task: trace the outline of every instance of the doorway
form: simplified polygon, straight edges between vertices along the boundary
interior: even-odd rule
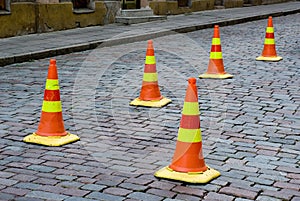
[[[189,0],[178,0],[178,7],[188,7],[189,5]]]
[[[122,9],[140,9],[141,7],[141,0],[121,0],[121,5]]]
[[[0,0],[0,10],[6,10],[6,0]]]
[[[89,0],[72,0],[73,5],[74,9],[87,8],[88,8],[89,2]]]

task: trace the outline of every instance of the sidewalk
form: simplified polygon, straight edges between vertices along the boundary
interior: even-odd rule
[[[0,66],[43,58],[96,48],[100,45],[105,46],[112,46],[116,44],[120,44],[140,41],[171,34],[175,32],[184,33],[211,27],[215,24],[222,26],[230,25],[266,18],[270,15],[274,17],[296,13],[300,11],[300,2],[297,1],[277,4],[227,9],[205,11],[192,13],[187,15],[168,16],[167,21],[156,21],[147,23],[131,25],[112,24],[108,25],[73,29],[69,30],[46,33],[27,35],[8,38],[0,39]]]

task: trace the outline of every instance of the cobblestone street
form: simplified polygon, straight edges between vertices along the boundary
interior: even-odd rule
[[[0,200],[32,201],[47,200],[85,201],[93,200],[124,201],[144,200],[149,201],[203,200],[238,201],[256,200],[263,201],[279,201],[283,200],[300,201],[300,73],[300,47],[299,42],[300,13],[273,18],[277,54],[284,59],[278,62],[262,62],[254,59],[261,54],[263,48],[267,19],[230,26],[220,27],[221,43],[225,70],[235,78],[223,80],[198,79],[199,75],[205,72],[207,68],[213,33],[213,29],[205,29],[185,34],[174,34],[153,39],[158,73],[158,81],[162,95],[173,101],[163,108],[149,108],[129,106],[129,102],[139,96],[142,81],[147,41],[138,42],[109,47],[102,47],[92,50],[56,56],[64,121],[66,130],[80,137],[80,141],[60,147],[46,147],[22,142],[25,136],[36,131],[39,122],[47,73],[49,58],[0,67],[0,187]],[[188,77],[197,77],[204,158],[207,165],[221,172],[221,176],[204,185],[189,184],[155,178],[152,174],[161,168],[170,164],[174,152]]]

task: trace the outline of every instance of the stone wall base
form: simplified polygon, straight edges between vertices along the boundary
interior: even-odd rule
[[[217,8],[231,8],[247,6],[252,6],[270,4],[285,2],[291,1],[289,0],[191,0],[191,1],[190,5],[186,7],[182,7],[178,6],[178,1],[181,1],[179,0],[153,0],[149,2],[150,7],[152,8],[155,15],[171,15],[182,14],[186,13],[212,9]]]
[[[149,6],[152,8],[155,15],[169,15],[182,14],[192,12],[205,10],[209,10],[214,9],[214,0],[194,0],[196,1],[192,1],[191,6],[187,7],[179,7],[177,1],[153,1],[149,2]]]
[[[223,6],[226,8],[243,7],[244,1],[242,0],[223,0]]]

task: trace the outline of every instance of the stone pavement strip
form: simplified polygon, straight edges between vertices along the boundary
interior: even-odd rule
[[[300,201],[300,143],[300,96],[299,39],[300,13],[273,18],[278,55],[283,57],[282,61],[274,63],[255,61],[256,57],[261,54],[265,33],[266,19],[249,22],[220,28],[225,69],[236,77],[228,80],[197,80],[199,96],[201,126],[205,161],[210,166],[221,172],[221,176],[205,185],[196,185],[173,181],[158,179],[153,176],[154,172],[170,163],[174,150],[188,77],[196,77],[205,71],[207,67],[213,29],[209,28],[183,34],[174,34],[155,38],[154,43],[161,93],[173,101],[164,108],[130,107],[129,102],[138,96],[142,79],[145,55],[146,41],[117,45],[63,55],[56,56],[58,68],[65,129],[79,136],[81,141],[60,147],[48,147],[24,143],[22,139],[37,129],[40,115],[49,58],[8,65],[0,68],[0,200],[29,201],[57,200],[72,201],[135,201],[139,200],[150,201],[200,201],[247,201],[251,200],[266,201],[279,201],[283,200]]]
[[[99,46],[109,46],[145,40],[161,36],[179,33],[184,33],[211,27],[215,24],[219,24],[220,26],[231,25],[259,19],[265,19],[270,15],[275,17],[300,12],[300,2],[296,1],[277,4],[248,7],[229,9],[225,9],[197,12],[186,15],[168,16],[168,20],[164,21],[152,22],[128,26],[119,24],[114,24],[102,26],[97,26],[46,33],[36,34],[0,39],[0,66],[54,56],[84,50],[93,49]]]

